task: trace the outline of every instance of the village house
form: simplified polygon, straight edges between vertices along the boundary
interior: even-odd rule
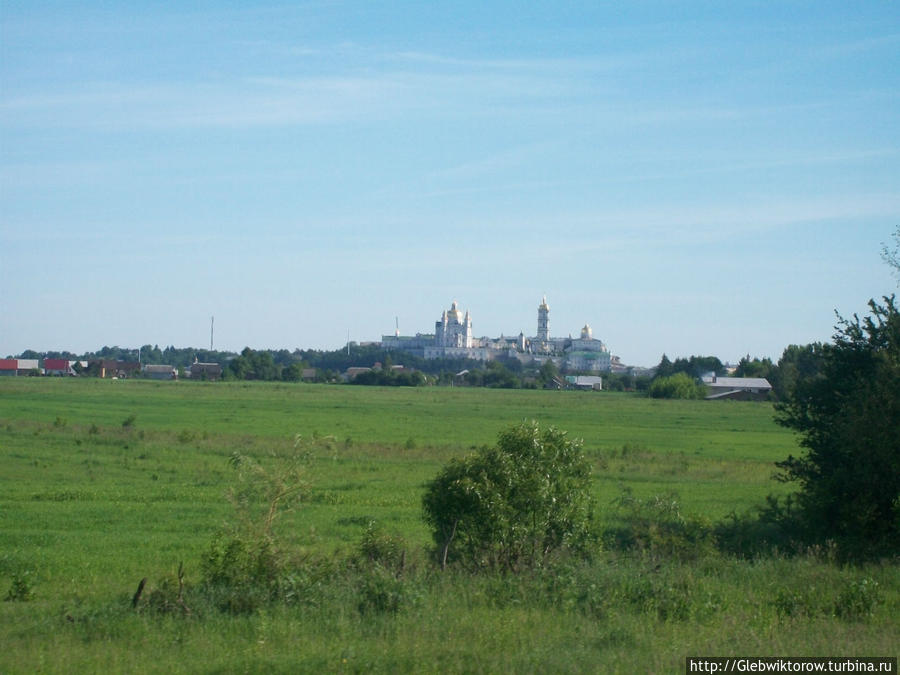
[[[203,363],[195,360],[191,365],[188,371],[188,376],[192,379],[201,380],[216,381],[221,379],[223,371],[222,366],[217,363]]]
[[[174,366],[168,365],[145,365],[143,368],[143,375],[149,379],[160,380],[173,380],[177,379],[177,371]]]

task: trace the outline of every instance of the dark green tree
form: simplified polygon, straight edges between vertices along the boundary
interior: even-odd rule
[[[822,372],[824,351],[822,343],[813,343],[803,346],[789,345],[784,351],[776,366],[771,371],[769,381],[773,388],[773,392],[777,400],[786,400],[793,396],[799,383],[820,377]]]
[[[821,376],[799,380],[787,398],[776,406],[777,422],[800,433],[800,444],[807,453],[778,463],[783,480],[799,483],[796,499],[800,521],[811,541],[834,541],[846,558],[857,558],[900,554],[900,316],[892,296],[880,304],[870,301],[871,315],[861,320],[855,315],[852,320],[840,319],[832,344],[823,345]]]
[[[751,358],[749,354],[740,360],[734,374],[735,377],[761,378],[769,378],[775,366],[769,358]]]
[[[498,360],[492,360],[487,363],[483,374],[482,381],[483,386],[493,388],[519,388],[521,385],[520,380],[505,365]]]
[[[555,363],[549,358],[539,367],[537,379],[544,388],[554,382],[559,376],[559,370]]]
[[[667,377],[675,373],[672,363],[665,353],[664,353],[661,358],[660,362],[656,368],[656,377]]]
[[[302,363],[294,361],[282,370],[281,376],[284,381],[296,382],[301,380],[302,376]]]

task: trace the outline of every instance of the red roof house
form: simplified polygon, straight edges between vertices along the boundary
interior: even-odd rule
[[[69,360],[65,359],[60,359],[46,358],[44,361],[44,368],[45,374],[67,375],[70,370]]]

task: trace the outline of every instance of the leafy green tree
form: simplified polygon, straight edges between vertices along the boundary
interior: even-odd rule
[[[229,361],[227,372],[231,378],[241,380],[277,380],[280,376],[280,369],[275,363],[270,351],[256,351],[246,346],[239,356]]]
[[[546,386],[552,383],[555,379],[559,377],[559,370],[556,364],[549,357],[540,367],[538,371],[538,380],[542,386]]]
[[[296,382],[302,380],[302,363],[298,362],[293,362],[282,370],[281,376],[284,381]]]
[[[569,439],[565,433],[553,427],[542,428],[535,422],[524,422],[500,433],[496,448],[485,447],[462,459],[453,459],[428,485],[423,500],[424,518],[431,528],[442,567],[453,560],[470,569],[490,568],[512,570],[542,565],[551,555],[563,549],[581,550],[588,541],[593,509],[591,493],[591,466],[582,452],[580,442]]]
[[[653,380],[648,390],[648,395],[652,398],[685,399],[702,399],[706,391],[705,387],[683,372],[678,372],[668,377],[658,377]]]
[[[233,379],[242,380],[247,379],[252,370],[251,358],[250,357],[252,351],[249,347],[245,347],[241,354],[233,359],[229,362],[226,370],[226,374],[229,379]]]
[[[769,378],[775,367],[770,358],[750,358],[749,354],[740,360],[734,374],[735,377],[763,378]]]
[[[164,364],[164,359],[163,352],[156,346],[146,344],[141,346],[139,351],[141,362],[147,364]]]
[[[808,536],[815,541],[834,540],[847,558],[900,554],[900,316],[892,296],[880,304],[870,300],[871,315],[861,320],[856,316],[851,320],[840,319],[832,344],[823,345],[821,376],[799,380],[788,397],[776,406],[777,422],[800,433],[800,445],[807,450],[802,457],[791,456],[776,465],[783,471],[782,479],[798,483],[800,488],[796,498],[801,522]]]
[[[483,386],[493,388],[519,388],[521,384],[520,380],[504,364],[497,360],[492,360],[487,363],[482,379]]]
[[[824,352],[822,343],[812,343],[804,346],[789,345],[784,351],[776,366],[772,369],[769,380],[777,400],[785,400],[793,396],[799,383],[821,377]]]

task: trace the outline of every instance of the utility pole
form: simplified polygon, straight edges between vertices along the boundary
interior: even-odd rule
[[[211,316],[210,342],[210,352],[214,351],[213,350],[214,325],[214,316]]]

